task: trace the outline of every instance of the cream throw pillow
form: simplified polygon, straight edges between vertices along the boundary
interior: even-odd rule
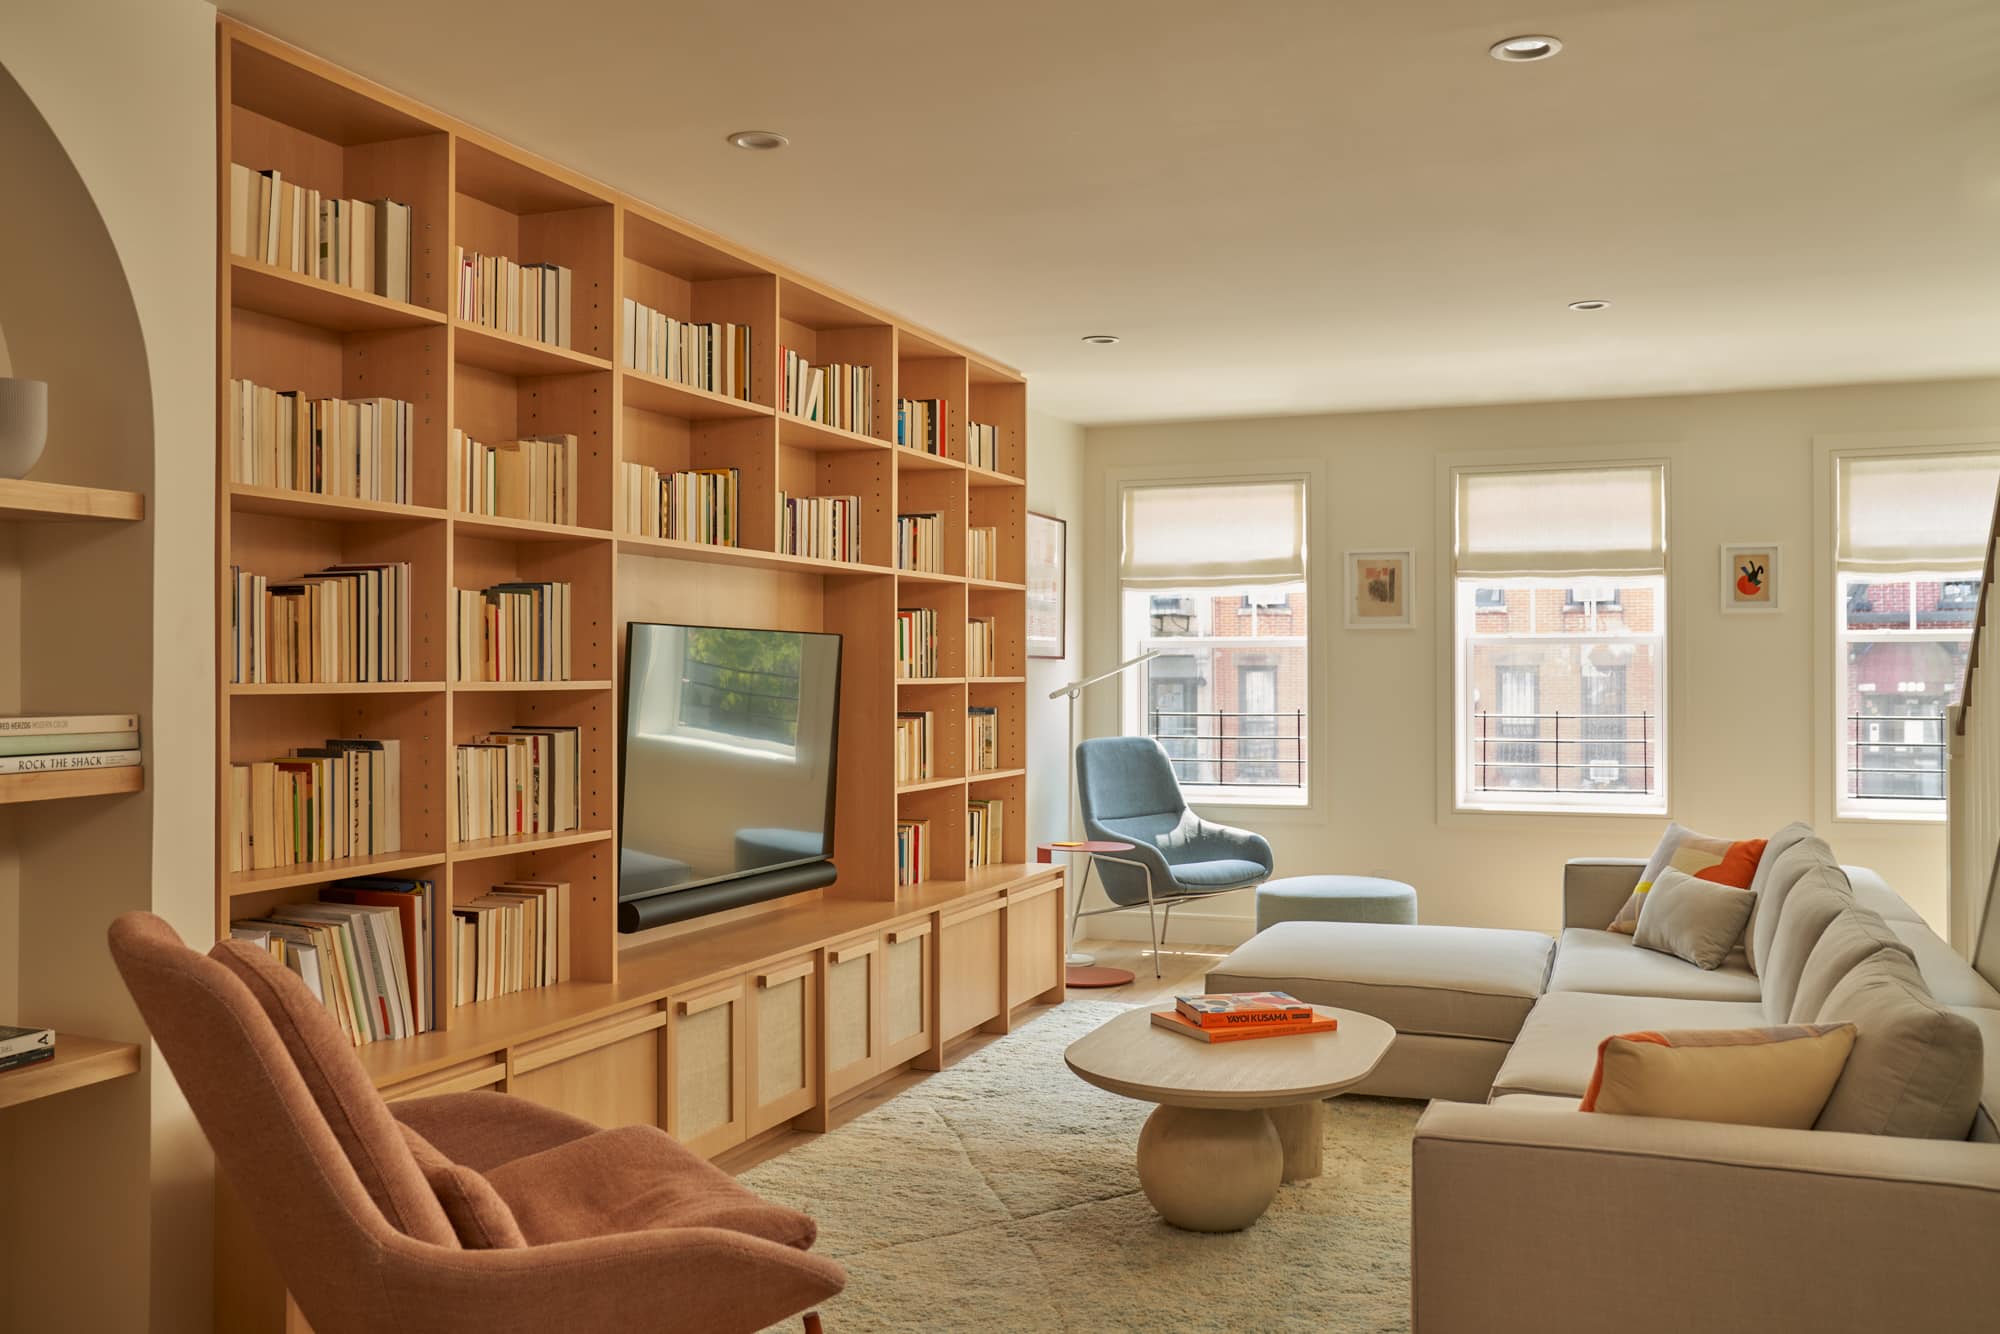
[[[1766,844],[1765,840],[1736,841],[1698,833],[1677,823],[1670,823],[1660,843],[1642,871],[1633,893],[1607,927],[1610,931],[1633,935],[1645,897],[1662,872],[1671,868],[1695,877],[1738,888],[1750,887]]]
[[[1813,1128],[1840,1077],[1857,1035],[1854,1023],[1749,1029],[1630,1033],[1606,1038],[1599,1046],[1597,1065],[1581,1107],[1582,1111],[1800,1129]]]
[[[1633,942],[1636,946],[1671,954],[1708,971],[1720,966],[1739,942],[1756,902],[1751,891],[1711,883],[1670,868],[1663,871],[1644,897]]]

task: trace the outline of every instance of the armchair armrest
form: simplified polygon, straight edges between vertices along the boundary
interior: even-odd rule
[[[2000,1233],[2000,1154],[1994,1146],[1594,1114],[1540,1107],[1486,1106],[1433,1102],[1418,1124],[1412,1159],[1412,1291],[1415,1334],[1478,1329],[1492,1334],[1681,1333],[1692,1328],[1731,1334],[1778,1329],[1985,1330],[2000,1302],[2000,1272],[1991,1264],[1990,1239]]]
[[[1274,865],[1274,856],[1268,840],[1261,835],[1245,829],[1219,824],[1194,815],[1190,812],[1166,845],[1168,862],[1234,859],[1261,864],[1268,875]]]
[[[517,1159],[599,1132],[593,1123],[520,1097],[489,1091],[472,1091],[406,1099],[388,1104],[394,1117],[424,1137],[448,1159],[482,1174]]]
[[[1608,926],[1636,886],[1646,863],[1645,859],[1601,857],[1572,858],[1564,864],[1562,926],[1602,929]]]

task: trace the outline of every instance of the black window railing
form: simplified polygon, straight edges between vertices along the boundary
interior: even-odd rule
[[[1941,713],[1847,714],[1847,796],[1859,800],[1945,799],[1947,766],[1946,717]]]
[[[1471,763],[1474,790],[1544,793],[1656,793],[1659,777],[1659,719],[1652,713],[1582,713],[1578,712],[1516,713],[1477,711],[1474,715]]]
[[[1274,712],[1148,710],[1147,733],[1159,741],[1171,759],[1177,779],[1184,784],[1203,787],[1300,789],[1305,785],[1304,711]]]

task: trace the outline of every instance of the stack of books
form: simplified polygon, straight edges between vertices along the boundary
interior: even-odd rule
[[[967,529],[967,576],[972,579],[997,580],[997,527],[975,527]]]
[[[974,867],[1001,864],[1004,860],[1002,834],[1004,802],[998,798],[971,800],[967,806],[968,864]]]
[[[456,314],[461,321],[565,348],[571,347],[572,271],[557,264],[522,264],[503,256],[488,256],[456,247],[457,275]]]
[[[990,772],[999,769],[997,709],[991,706],[967,706],[967,750],[969,770],[974,773]]]
[[[897,409],[896,444],[935,456],[945,457],[948,410],[946,399],[899,399]]]
[[[902,678],[928,679],[938,676],[937,613],[932,607],[900,608],[897,613],[896,636],[897,677]]]
[[[900,886],[916,885],[927,882],[930,877],[929,821],[922,819],[898,820],[896,827],[896,883]]]
[[[517,880],[495,884],[486,895],[453,906],[452,996],[455,1005],[467,1005],[528,989],[570,980],[570,885],[564,882]]]
[[[411,679],[409,620],[411,565],[404,563],[337,565],[276,584],[239,566],[231,566],[232,682],[289,684],[406,681]]]
[[[930,781],[933,761],[931,726],[932,714],[927,711],[902,711],[897,714],[896,729],[896,782],[899,786]]]
[[[364,878],[337,882],[321,891],[320,901],[283,904],[261,916],[231,922],[231,937],[262,947],[293,970],[331,1013],[354,1045],[404,1038],[437,1028],[438,998],[432,972],[432,927],[436,889],[435,881]]]
[[[53,1059],[55,1052],[55,1035],[54,1030],[0,1025],[0,1073]]]
[[[0,775],[139,766],[142,760],[138,715],[129,714],[55,715],[0,717]]]
[[[856,562],[863,560],[860,533],[860,500],[858,496],[792,496],[780,491],[778,521],[779,547],[780,553],[829,560]]]
[[[310,398],[297,391],[278,391],[244,379],[230,380],[229,429],[232,483],[355,499],[405,504],[410,502],[414,407],[406,401],[380,397],[354,399]]]
[[[283,179],[279,170],[254,170],[242,164],[231,163],[230,253],[323,280],[403,302],[409,302],[413,231],[411,206],[388,199],[369,201],[323,198],[320,192]]]
[[[966,641],[966,674],[970,677],[990,677],[996,675],[995,664],[996,619],[992,617],[970,617],[967,622]]]
[[[578,460],[577,438],[570,434],[525,437],[515,441],[489,446],[454,428],[452,444],[460,462],[460,510],[465,513],[574,526],[577,512]]]
[[[1283,992],[1255,992],[1177,997],[1174,1010],[1152,1012],[1152,1022],[1159,1027],[1203,1042],[1219,1042],[1337,1031],[1337,1019],[1320,1015],[1310,1006]]]
[[[999,471],[998,450],[998,431],[996,426],[969,421],[967,428],[967,461],[973,466],[993,471]]]
[[[505,583],[482,590],[452,590],[452,678],[459,681],[566,681],[571,679],[571,585],[566,581]]]
[[[338,858],[383,855],[401,850],[401,808],[400,739],[329,739],[323,747],[297,748],[284,758],[230,764],[230,871],[242,871],[303,864]]]
[[[573,726],[519,726],[494,732],[455,747],[456,837],[462,841],[560,832],[580,828],[580,730]]]
[[[837,364],[814,367],[797,352],[781,348],[784,370],[782,410],[792,415],[864,435],[873,434],[874,410],[872,366]]]
[[[665,473],[646,465],[629,462],[623,464],[626,531],[638,535],[730,546],[740,545],[739,514],[740,472],[736,469],[703,469]]]
[[[938,512],[901,514],[897,515],[896,567],[900,569],[937,573],[943,572],[943,520]]]
[[[679,320],[627,297],[623,299],[623,364],[650,375],[745,401],[751,398],[752,332],[749,326],[729,323],[696,323]]]

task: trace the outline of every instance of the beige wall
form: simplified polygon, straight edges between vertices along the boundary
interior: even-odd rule
[[[1830,436],[2000,440],[2000,380],[1979,380],[1738,394],[1095,428],[1085,434],[1089,540],[1082,571],[1089,670],[1116,662],[1117,485],[1148,476],[1235,476],[1266,469],[1310,477],[1314,796],[1307,811],[1216,809],[1206,813],[1271,837],[1281,873],[1384,873],[1417,885],[1423,921],[1548,929],[1556,923],[1559,868],[1568,855],[1649,853],[1664,822],[1660,818],[1456,814],[1440,777],[1449,737],[1449,668],[1442,468],[1451,460],[1505,462],[1550,452],[1663,457],[1670,463],[1670,816],[1705,831],[1754,838],[1798,817],[1815,821],[1845,861],[1874,865],[1942,930],[1944,901],[1942,827],[1832,820],[1829,616],[1814,614],[1827,581],[1824,458]],[[1417,628],[1407,631],[1348,631],[1339,626],[1345,549],[1416,548]],[[1766,616],[1723,615],[1717,607],[1721,542],[1783,542],[1790,565],[1783,612]],[[1177,940],[1230,942],[1249,932],[1250,895],[1236,893],[1173,919]],[[1094,697],[1087,730],[1094,736],[1117,729],[1116,698]],[[1107,916],[1100,931],[1143,939],[1145,925]]]
[[[1084,431],[1072,423],[1030,412],[1028,510],[1066,520],[1069,558],[1066,568],[1066,657],[1062,659],[1030,659],[1027,664],[1027,747],[1032,759],[1028,776],[1028,848],[1068,836],[1066,762],[1068,702],[1049,700],[1050,692],[1077,678],[1082,655],[1083,587],[1080,575],[1081,536],[1085,523]]]

